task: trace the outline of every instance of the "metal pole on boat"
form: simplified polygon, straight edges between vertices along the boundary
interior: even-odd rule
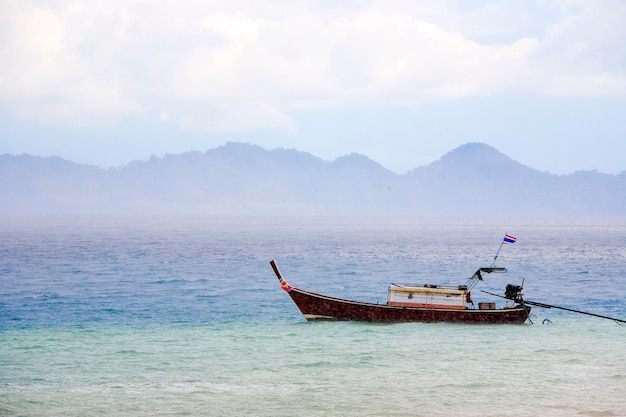
[[[501,241],[501,243],[497,252],[494,258],[491,266],[494,267],[496,266],[496,260],[499,254],[504,243],[504,241]]]
[[[619,324],[622,323],[626,324],[626,320],[616,318],[597,314],[574,309],[571,308],[553,305],[535,301],[524,300],[520,293],[510,294],[503,296],[486,291],[482,290],[480,291],[494,296],[511,300],[523,306],[526,305],[530,305],[542,308],[549,309],[553,308],[585,315],[606,319],[611,320]]]
[[[531,305],[543,308],[549,309],[553,308],[571,312],[587,315],[600,318],[612,320],[619,324],[620,323],[626,323],[626,320],[624,320],[612,317],[597,314],[583,311],[569,308],[560,306],[552,305],[544,303],[532,301],[525,301],[525,303]]]

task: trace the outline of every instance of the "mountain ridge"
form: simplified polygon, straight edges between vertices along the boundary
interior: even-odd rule
[[[257,145],[231,142],[204,152],[194,151],[151,158],[146,161],[133,161],[123,167],[103,168],[79,164],[56,157],[40,157],[28,155],[0,155],[0,212],[5,213],[188,213],[252,215],[336,215],[493,217],[510,216],[534,217],[585,216],[593,217],[626,216],[626,170],[617,175],[602,174],[595,171],[580,171],[566,175],[557,175],[527,167],[487,144],[470,143],[457,147],[430,164],[418,167],[404,174],[397,174],[365,156],[354,153],[327,162],[307,152],[281,148],[266,150]]]

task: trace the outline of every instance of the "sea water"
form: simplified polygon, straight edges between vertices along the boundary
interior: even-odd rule
[[[87,217],[3,217],[0,226],[0,416],[626,416],[626,324],[555,310],[533,308],[530,325],[466,325],[442,323],[371,324],[348,322],[307,323],[273,275],[269,262],[273,258],[291,285],[338,297],[385,304],[388,283],[462,285],[478,267],[491,265],[505,232],[517,236],[517,243],[503,246],[495,264],[509,268],[507,274],[490,274],[473,292],[474,301],[506,302],[479,290],[502,294],[507,283],[524,284],[525,298],[626,320],[626,221],[452,220],[397,218]]]

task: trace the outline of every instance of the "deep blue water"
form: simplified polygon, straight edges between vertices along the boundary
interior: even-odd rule
[[[525,283],[526,298],[607,314],[624,316],[626,293],[626,227],[612,222],[552,225],[546,222],[499,224],[411,219],[361,219],[339,218],[278,219],[268,218],[82,218],[53,217],[49,218],[10,218],[1,223],[0,263],[2,328],[21,328],[55,326],[127,325],[185,323],[300,321],[301,317],[279,290],[268,260],[276,259],[286,278],[294,285],[341,297],[384,302],[389,282],[462,284],[478,266],[489,266],[506,230],[518,236],[518,243],[504,246],[496,263],[509,268],[509,274],[489,276],[484,285],[477,288],[502,293],[506,283]]]
[[[501,294],[506,284],[524,282],[526,298],[626,319],[626,221],[480,220],[439,220],[402,218],[74,217],[13,217],[0,219],[0,415],[508,415],[626,415],[626,327],[613,322],[554,310],[533,309],[533,326],[464,326],[444,324],[373,325],[353,323],[306,323],[285,292],[281,290],[268,262],[275,258],[284,276],[292,285],[338,297],[385,303],[388,283],[463,284],[477,267],[490,265],[505,232],[518,236],[516,244],[503,246],[496,264],[509,268],[508,274],[492,275],[474,291],[474,301],[503,301],[478,292],[479,288]],[[547,317],[553,324],[540,325]]]

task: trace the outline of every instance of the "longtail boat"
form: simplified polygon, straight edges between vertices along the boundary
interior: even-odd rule
[[[289,284],[282,276],[275,261],[273,259],[270,263],[280,283],[282,289],[286,291],[304,316],[308,321],[319,320],[357,321],[388,323],[407,322],[442,322],[496,324],[522,324],[528,319],[531,308],[524,303],[521,297],[521,287],[509,284],[507,288],[507,300],[511,301],[513,305],[497,308],[495,302],[482,302],[475,306],[471,297],[471,290],[478,282],[483,280],[483,275],[498,272],[506,272],[506,268],[493,266],[479,268],[468,280],[466,284],[455,288],[428,284],[421,286],[391,284],[388,289],[387,304],[378,304],[342,299],[319,294],[297,288]]]
[[[478,268],[465,284],[455,288],[429,284],[423,286],[390,284],[386,304],[378,304],[342,299],[319,294],[293,287],[284,280],[274,260],[269,261],[283,289],[287,292],[307,320],[336,320],[392,323],[399,322],[439,322],[501,324],[522,324],[527,321],[532,324],[530,317],[531,306],[547,309],[557,309],[599,318],[612,320],[619,324],[626,324],[626,320],[590,312],[586,312],[568,307],[558,306],[536,301],[523,300],[523,280],[521,285],[507,284],[504,295],[483,292],[506,300],[506,306],[496,309],[496,302],[479,302],[477,309],[472,300],[471,291],[485,274],[507,272],[506,268],[496,266],[496,261],[503,245],[516,243],[516,237],[506,233],[490,267]]]

